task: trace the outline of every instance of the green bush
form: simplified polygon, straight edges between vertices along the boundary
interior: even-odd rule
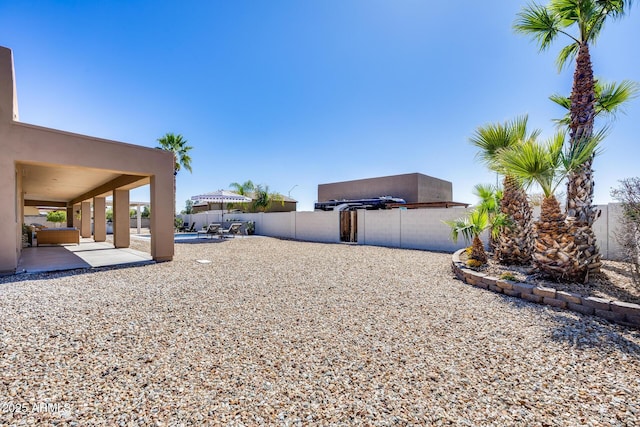
[[[64,211],[52,211],[47,213],[46,220],[50,222],[57,223],[61,223],[66,222],[66,212]]]

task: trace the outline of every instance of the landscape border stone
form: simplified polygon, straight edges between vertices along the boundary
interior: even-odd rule
[[[557,290],[553,288],[533,285],[528,283],[510,281],[497,278],[468,268],[466,264],[460,260],[460,256],[466,249],[461,249],[452,254],[452,269],[455,276],[460,280],[468,284],[498,293],[502,293],[512,297],[517,297],[532,302],[573,311],[587,315],[594,315],[619,324],[636,328],[640,328],[640,305],[632,303],[576,294]]]

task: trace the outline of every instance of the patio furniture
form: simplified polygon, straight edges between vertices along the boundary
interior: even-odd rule
[[[42,229],[36,232],[37,245],[46,244],[65,244],[71,243],[80,244],[80,230],[76,228],[48,228],[46,229]]]
[[[228,229],[222,229],[218,230],[218,233],[222,238],[227,237],[232,237],[236,235],[240,234],[240,230],[242,226],[242,223],[232,223],[229,227]]]
[[[221,228],[221,224],[214,223],[210,224],[201,230],[197,231],[197,235],[199,239],[201,234],[202,235],[212,237],[218,235],[219,229]]]
[[[188,224],[190,223],[185,223],[180,227],[178,231],[181,232],[194,232],[195,230],[195,222],[190,225]]]

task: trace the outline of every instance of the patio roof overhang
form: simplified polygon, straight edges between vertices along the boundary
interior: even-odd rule
[[[109,170],[83,167],[72,167],[60,165],[19,162],[17,166],[22,174],[24,202],[24,206],[49,207],[67,207],[95,197],[103,197],[110,196],[115,189],[130,189],[149,184],[149,176],[127,174]]]

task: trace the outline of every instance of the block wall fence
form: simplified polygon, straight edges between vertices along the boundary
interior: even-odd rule
[[[428,209],[359,210],[357,217],[357,244],[414,249],[453,252],[468,245],[462,238],[455,244],[450,238],[450,228],[441,221],[461,218],[472,209],[458,208],[438,209]],[[339,212],[325,211],[312,212],[296,211],[294,212],[241,214],[233,213],[206,213],[187,215],[182,215],[184,221],[191,223],[195,221],[197,230],[210,223],[235,220],[255,222],[255,233],[259,235],[298,240],[329,243],[340,243],[340,219]],[[621,205],[613,204],[599,205],[601,214],[594,224],[594,231],[604,259],[618,259],[620,255],[620,248],[615,239],[621,215]],[[483,241],[487,241],[485,232]]]

